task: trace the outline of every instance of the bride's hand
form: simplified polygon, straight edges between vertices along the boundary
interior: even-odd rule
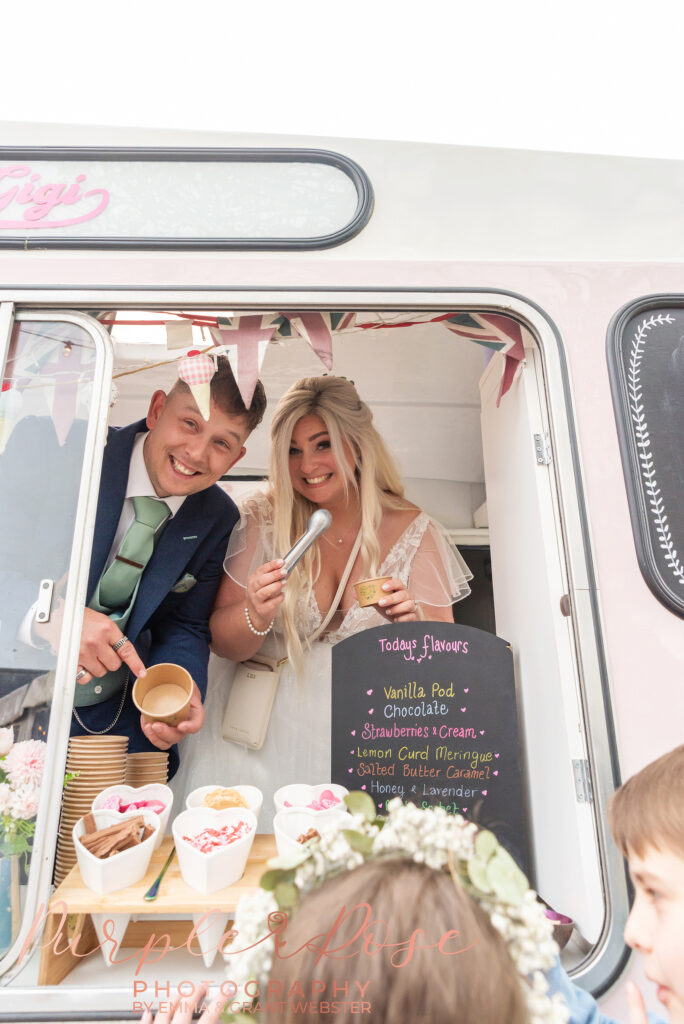
[[[419,620],[418,604],[399,579],[392,579],[382,585],[385,595],[378,603],[378,610],[392,622],[406,622]]]
[[[257,629],[266,629],[274,619],[284,598],[284,587],[286,582],[287,574],[282,567],[284,563],[282,559],[277,559],[266,563],[258,568],[253,575],[249,577],[247,585],[247,605],[251,620]]]

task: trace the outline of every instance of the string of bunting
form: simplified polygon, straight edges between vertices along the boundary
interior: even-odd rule
[[[452,333],[504,354],[504,365],[496,405],[511,386],[524,355],[526,329],[511,317],[491,312],[450,312],[434,315],[377,314],[376,319],[359,322],[361,314],[347,311],[317,311],[254,313],[222,316],[197,312],[159,312],[160,320],[123,319],[110,310],[96,315],[107,329],[123,326],[162,326],[166,329],[167,350],[187,350],[179,363],[179,376],[192,386],[203,414],[208,419],[210,379],[215,371],[215,357],[222,353],[228,358],[246,407],[250,406],[268,345],[295,337],[303,338],[329,372],[333,369],[332,337],[343,334],[410,327],[428,323],[439,323]],[[72,342],[53,333],[59,324],[44,324],[57,344],[46,350],[19,374],[15,365],[2,382],[2,393],[12,388],[20,392],[37,376],[41,383],[51,388],[51,412],[61,444],[74,419],[81,360],[80,353],[71,359]],[[208,334],[213,344],[189,359],[187,349],[194,349],[193,326],[201,328],[204,338]],[[152,365],[147,363],[136,370],[125,371],[122,375],[147,369]],[[89,363],[94,353],[88,352],[84,360]]]

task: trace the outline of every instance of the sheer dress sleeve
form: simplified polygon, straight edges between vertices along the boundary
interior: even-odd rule
[[[273,553],[273,534],[272,507],[267,495],[261,491],[247,497],[240,507],[240,520],[232,530],[224,563],[224,570],[231,579],[240,586],[246,588],[249,576],[261,565],[275,557]]]
[[[457,549],[450,541],[445,529],[437,522],[424,514],[414,520],[415,530],[409,529],[405,536],[409,549],[406,553],[409,566],[408,581],[408,590],[419,603],[436,607],[449,606],[471,594],[468,581],[474,577]]]

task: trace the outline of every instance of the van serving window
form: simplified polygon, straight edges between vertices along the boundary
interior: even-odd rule
[[[684,615],[684,296],[653,296],[630,304],[618,312],[611,323],[608,335],[608,361],[633,532],[640,570],[647,584],[658,599],[677,615]]]
[[[332,151],[308,149],[186,149],[0,148],[0,247],[12,248],[236,250],[322,249],[339,245],[356,235],[368,222],[373,209],[373,189],[365,172],[352,160]]]

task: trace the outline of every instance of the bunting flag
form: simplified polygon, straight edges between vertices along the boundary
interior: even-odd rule
[[[498,407],[502,398],[511,387],[517,370],[525,356],[523,337],[523,327],[508,316],[491,313],[460,313],[451,315],[443,320],[444,326],[454,333],[489,348],[505,353],[505,362],[496,403]]]
[[[209,328],[215,344],[223,349],[230,362],[232,370],[246,408],[250,407],[266,349],[278,329],[281,318],[277,313],[238,316],[229,318],[218,317],[218,326]]]
[[[351,312],[319,312],[318,311],[282,314],[282,319],[288,321],[291,329],[305,339],[327,370],[332,372],[333,364],[332,347],[333,333],[347,329],[354,323],[355,313]],[[279,325],[279,334],[287,337],[287,330],[284,323]]]
[[[87,348],[80,342],[66,338],[64,342],[58,343],[52,350],[48,359],[41,359],[38,374],[41,378],[52,378],[48,388],[48,402],[59,445],[64,445],[76,415],[79,386],[83,383],[92,379],[95,362],[94,349]]]
[[[267,346],[273,339],[287,339],[300,336],[307,342],[329,372],[333,366],[332,341],[335,334],[374,330],[385,330],[415,326],[424,323],[441,323],[451,332],[504,355],[504,365],[496,406],[510,388],[525,354],[524,343],[530,333],[509,315],[486,312],[447,312],[432,316],[428,313],[407,317],[395,313],[396,320],[378,313],[373,321],[359,322],[357,313],[346,311],[309,312],[251,313],[234,317],[219,317],[209,314],[178,312],[176,316],[210,331],[215,345],[226,352],[245,403],[249,407]],[[156,321],[125,321],[120,324],[156,324]],[[171,332],[180,342],[181,330]],[[176,347],[169,336],[169,347]]]
[[[193,337],[192,322],[185,320],[177,320],[175,321],[168,321],[165,326],[166,334],[166,341],[167,349],[172,350],[186,348],[192,348],[193,344]]]
[[[216,371],[216,365],[210,356],[196,351],[191,351],[179,360],[178,376],[180,380],[184,381],[189,387],[201,414],[205,421],[209,422],[211,409],[211,388],[210,383]]]

